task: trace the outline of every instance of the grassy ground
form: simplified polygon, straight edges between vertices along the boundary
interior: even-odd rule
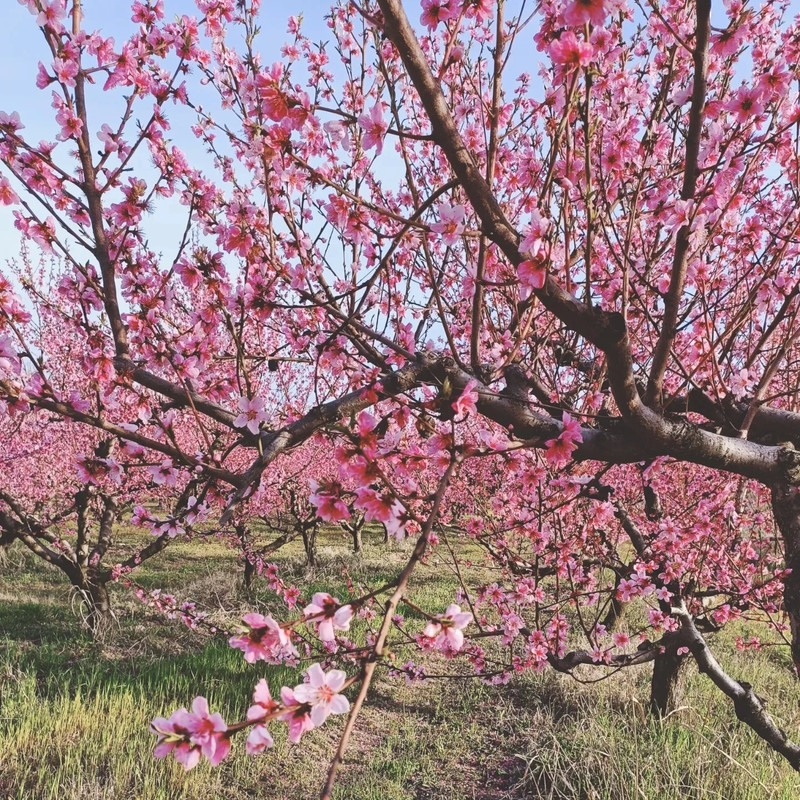
[[[234,741],[234,754],[216,771],[203,764],[188,774],[172,759],[157,761],[150,757],[154,739],[146,730],[150,719],[189,704],[199,692],[230,721],[243,718],[254,683],[265,675],[274,689],[297,681],[290,670],[247,664],[220,638],[194,632],[148,609],[119,587],[114,588],[117,627],[105,646],[94,645],[84,632],[60,575],[15,546],[0,572],[0,795],[3,800],[197,800],[260,798],[273,800],[315,798],[343,721],[335,718],[304,738],[303,747],[291,747],[276,725],[276,748],[255,759],[245,756],[242,741]],[[521,800],[525,798],[624,800],[687,798],[707,800],[755,800],[800,797],[800,781],[790,768],[737,722],[729,703],[699,675],[689,674],[682,707],[664,722],[651,721],[643,711],[650,671],[646,666],[601,682],[581,684],[550,672],[519,676],[506,687],[487,687],[470,680],[431,682],[423,687],[382,679],[374,687],[354,735],[337,790],[338,800]],[[249,596],[239,586],[240,567],[232,552],[213,542],[178,543],[144,568],[138,578],[145,587],[169,590],[228,621],[246,609],[268,607],[269,593],[260,583]],[[799,690],[780,652],[737,653],[728,639],[714,645],[727,670],[769,696],[771,712],[800,739]],[[403,557],[403,545],[385,547],[369,534],[363,557],[353,558],[345,539],[328,535],[321,544],[320,567],[311,583],[341,592],[344,566],[354,579],[389,575]],[[423,567],[416,582],[419,604],[437,611],[453,596],[457,580],[441,563]],[[275,558],[285,574],[303,573],[299,548],[293,544]],[[587,668],[582,677],[590,681],[601,673]]]

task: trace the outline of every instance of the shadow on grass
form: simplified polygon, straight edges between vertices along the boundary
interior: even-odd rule
[[[29,603],[21,604],[6,603],[0,606],[0,700],[2,696],[3,667],[7,675],[35,676],[35,696],[43,701],[126,694],[142,698],[165,697],[185,697],[187,705],[199,691],[220,706],[241,714],[257,680],[266,675],[270,683],[292,682],[296,677],[295,671],[288,668],[246,664],[239,651],[231,649],[224,638],[209,640],[197,650],[169,656],[143,655],[109,658],[109,653],[93,642],[87,632],[80,629],[69,609]]]

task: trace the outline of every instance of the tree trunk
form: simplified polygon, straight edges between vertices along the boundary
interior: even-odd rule
[[[70,580],[79,593],[86,612],[85,620],[95,641],[102,641],[111,627],[113,620],[110,601],[105,579],[93,569],[89,574],[79,571],[75,574],[70,574]]]
[[[784,578],[784,609],[788,618],[791,634],[791,653],[796,674],[800,674],[800,494],[798,494],[797,481],[785,480],[772,486],[772,504],[774,517],[782,537],[785,563],[786,568],[792,571]]]
[[[13,533],[0,528],[0,565],[2,565],[6,562],[7,554],[11,545],[16,537]]]
[[[609,608],[602,622],[608,632],[613,632],[623,615],[627,604],[618,599],[618,590],[624,573],[617,571],[615,577],[615,583],[614,590],[611,595]]]
[[[677,647],[670,647],[655,657],[651,681],[650,710],[653,715],[662,718],[677,708],[681,700],[682,688],[682,674],[687,661],[687,654],[677,655]]]
[[[362,526],[358,524],[354,524],[352,528],[353,546],[353,551],[357,554],[361,552],[363,544],[362,541]]]
[[[317,524],[306,527],[305,524],[302,528],[302,536],[307,559],[308,566],[315,568],[317,565],[316,538],[317,538]]]
[[[251,589],[253,577],[255,573],[255,567],[253,561],[245,553],[244,560],[244,574],[243,581],[245,589],[249,591]]]

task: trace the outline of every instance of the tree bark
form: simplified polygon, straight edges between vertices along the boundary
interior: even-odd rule
[[[677,708],[681,701],[682,687],[682,678],[687,659],[687,654],[678,655],[676,646],[667,646],[663,652],[655,656],[651,680],[650,711],[654,716],[663,718]]]
[[[253,577],[255,573],[255,567],[250,558],[249,559],[245,553],[244,562],[244,573],[243,580],[244,586],[247,591],[251,589]]]
[[[302,525],[302,536],[307,559],[308,566],[314,568],[317,566],[317,552],[316,550],[317,524],[311,525]]]
[[[79,593],[86,612],[85,620],[90,630],[93,639],[98,642],[103,641],[111,627],[113,620],[110,599],[106,583],[106,578],[96,570],[91,570],[87,572],[77,570],[69,574],[71,582]]]
[[[793,458],[785,479],[772,485],[772,504],[774,517],[783,541],[785,565],[790,572],[784,579],[784,609],[788,618],[791,634],[791,654],[796,674],[800,675],[800,494],[798,490],[800,467]],[[787,458],[799,455],[792,451],[788,451]]]

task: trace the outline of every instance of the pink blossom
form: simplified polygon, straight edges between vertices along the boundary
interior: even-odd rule
[[[528,298],[533,290],[542,288],[546,281],[547,273],[545,261],[528,259],[520,263],[517,268],[517,272],[520,283],[520,299],[524,300]]]
[[[440,221],[430,224],[431,231],[441,234],[443,243],[447,246],[451,246],[456,244],[464,229],[463,221],[465,216],[465,207],[461,205],[450,206],[446,204],[440,204],[437,209]]]
[[[524,231],[524,235],[519,245],[519,249],[521,253],[526,254],[531,258],[536,258],[539,254],[545,242],[545,238],[552,222],[535,208],[531,214],[531,221]]]
[[[268,421],[268,415],[265,410],[266,403],[264,399],[256,396],[251,399],[245,397],[241,397],[238,402],[238,408],[240,412],[234,421],[234,425],[239,428],[246,427],[254,435],[258,433],[261,423]]]
[[[78,73],[78,64],[73,60],[56,58],[53,63],[53,67],[57,80],[67,86],[74,87],[76,84],[75,78]]]
[[[195,766],[199,762],[201,755],[206,757],[213,766],[218,765],[230,752],[230,740],[227,734],[227,726],[219,713],[211,715],[205,698],[199,696],[193,701],[191,713],[182,708],[173,713],[169,719],[157,718],[152,721],[150,731],[159,737],[154,752],[155,757],[162,758],[172,752],[187,771]]]
[[[350,706],[345,696],[339,693],[346,680],[346,673],[341,670],[331,670],[326,674],[319,664],[313,664],[307,672],[308,682],[295,687],[294,692],[295,699],[302,703],[306,703],[311,706],[310,715],[311,721],[314,726],[320,726],[330,714],[338,714],[347,713]]]
[[[295,651],[285,630],[270,616],[265,617],[257,613],[248,613],[241,618],[249,630],[229,639],[229,643],[232,648],[237,648],[243,651],[245,661],[252,663],[263,660],[273,663],[282,661],[285,657],[294,655]]]
[[[492,7],[494,0],[464,0],[463,5],[466,17],[475,19],[480,24],[492,17]]]
[[[312,492],[309,498],[310,503],[316,507],[318,516],[326,522],[336,522],[348,519],[350,515],[348,507],[340,497],[341,485],[334,481],[321,483],[314,480],[309,481]]]
[[[582,26],[587,22],[599,26],[603,24],[608,13],[608,0],[573,0],[564,12],[564,19],[567,25],[574,26]]]
[[[622,632],[618,632],[613,634],[612,638],[615,645],[621,648],[625,647],[630,644],[630,637],[626,633]]]
[[[383,140],[388,128],[388,124],[384,121],[381,109],[379,104],[374,104],[368,113],[363,114],[358,117],[358,123],[364,132],[363,141],[363,145],[364,149],[368,150],[375,146],[378,156],[382,152]]]
[[[558,468],[564,466],[569,460],[573,451],[582,440],[582,435],[579,422],[572,417],[565,411],[562,416],[563,429],[557,438],[546,442],[545,458],[551,466]]]
[[[208,759],[212,766],[217,766],[230,752],[230,738],[226,735],[227,726],[219,713],[211,715],[206,698],[199,696],[193,701],[192,708],[193,714],[189,715],[189,728],[192,743],[200,746],[202,755]]]
[[[152,720],[149,731],[159,737],[153,755],[157,758],[164,758],[172,751],[177,761],[188,771],[198,764],[201,757],[201,751],[200,747],[191,742],[189,726],[191,716],[184,707],[173,713],[169,719],[158,717]]]
[[[19,202],[19,197],[13,190],[10,183],[6,177],[2,176],[0,179],[0,205],[9,205]]]
[[[477,409],[476,404],[479,398],[478,393],[475,391],[476,381],[471,379],[465,386],[461,394],[451,405],[459,418],[466,418],[470,413],[477,414]]]
[[[446,610],[445,614],[438,616],[427,624],[423,632],[423,636],[435,640],[435,644],[441,648],[447,646],[454,651],[459,651],[464,645],[464,635],[462,631],[473,619],[472,614],[468,612],[462,612],[460,606],[452,603]]]
[[[165,485],[171,487],[177,486],[177,472],[174,468],[171,459],[165,459],[161,464],[148,466],[147,470],[150,474],[153,481],[156,485]]]
[[[6,336],[0,336],[0,371],[4,371],[19,375],[21,370],[21,364],[17,352],[12,339]]]
[[[555,63],[566,65],[569,71],[581,67],[588,66],[593,56],[593,48],[590,43],[579,40],[572,31],[565,31],[559,38],[551,43],[549,50],[551,57]]]
[[[349,630],[350,623],[353,615],[353,608],[349,605],[340,606],[339,600],[324,592],[318,592],[313,595],[311,603],[304,608],[304,616],[307,621],[314,621],[319,623],[318,632],[321,642],[335,641],[335,630]]]
[[[761,92],[757,89],[741,87],[732,99],[725,104],[725,108],[732,113],[739,124],[745,124],[752,119],[757,117],[763,114],[765,106],[761,96]]]
[[[262,678],[256,686],[253,696],[254,705],[250,706],[247,712],[248,721],[262,720],[268,715],[273,713],[279,708],[279,704],[273,700],[267,682]],[[256,724],[248,736],[246,744],[246,752],[251,755],[259,753],[265,749],[273,746],[273,739],[265,724]]]
[[[248,755],[256,755],[264,751],[264,749],[273,747],[274,741],[269,731],[265,725],[257,724],[251,730],[246,741],[245,749]]]
[[[298,743],[304,733],[314,728],[310,715],[311,708],[309,704],[299,701],[290,687],[281,687],[281,702],[287,708],[277,718],[288,723],[289,733],[289,740],[293,743]]]
[[[421,24],[425,25],[430,30],[434,30],[439,24],[457,16],[457,12],[455,8],[457,0],[422,0],[422,13],[420,19]]]
[[[333,142],[339,145],[344,151],[349,152],[350,148],[350,142],[348,130],[348,126],[341,120],[333,120],[327,122],[323,125],[323,129],[327,132]]]

